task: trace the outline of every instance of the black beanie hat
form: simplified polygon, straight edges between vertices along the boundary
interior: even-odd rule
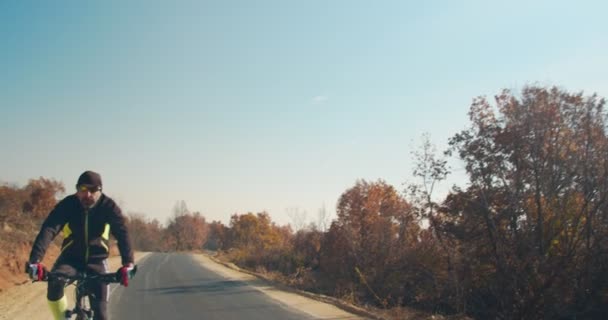
[[[91,185],[95,186],[100,187],[102,186],[102,182],[101,177],[98,173],[91,171],[85,171],[85,172],[81,174],[78,180],[77,185]]]

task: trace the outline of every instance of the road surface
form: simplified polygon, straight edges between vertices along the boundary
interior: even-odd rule
[[[127,288],[116,286],[111,287],[110,304],[111,319],[220,319],[224,320],[237,319],[265,320],[276,319],[361,319],[355,315],[349,314],[332,306],[301,297],[281,298],[287,294],[279,292],[253,277],[240,275],[227,271],[207,258],[184,253],[151,253],[138,263],[138,273]],[[327,313],[324,309],[333,310]]]

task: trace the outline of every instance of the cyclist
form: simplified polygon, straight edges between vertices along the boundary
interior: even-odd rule
[[[76,186],[76,193],[68,196],[59,202],[49,214],[44,222],[32,248],[29,260],[26,265],[26,272],[35,280],[42,280],[44,268],[41,262],[50,243],[62,229],[64,238],[60,254],[51,271],[74,275],[80,272],[108,273],[107,259],[109,255],[109,235],[111,234],[116,238],[122,261],[122,266],[119,271],[122,276],[121,283],[125,286],[133,275],[134,260],[125,218],[117,204],[109,197],[102,193],[102,182],[101,177],[98,173],[91,171],[85,171],[78,179]],[[56,280],[48,282],[47,297],[50,309],[55,319],[64,319],[64,315],[67,308],[67,300],[64,294],[65,282]],[[107,319],[107,304],[109,292],[107,284],[95,283],[90,288],[95,297],[90,303],[96,319]]]

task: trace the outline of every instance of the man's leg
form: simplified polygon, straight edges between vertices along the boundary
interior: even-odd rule
[[[51,280],[48,282],[47,293],[48,304],[53,317],[57,320],[61,320],[65,319],[65,313],[67,309],[67,299],[64,294],[64,290],[66,283],[60,280]],[[52,270],[54,272],[58,272],[63,273],[69,275],[74,275],[78,272],[76,270],[73,266],[61,262],[57,262],[54,266]]]
[[[109,284],[96,282],[91,284],[90,289],[96,298],[91,299],[91,307],[94,312],[94,316],[96,320],[106,320],[109,318],[107,309],[109,297]],[[108,273],[108,267],[107,260],[104,260],[98,263],[88,265],[89,270],[98,273]]]

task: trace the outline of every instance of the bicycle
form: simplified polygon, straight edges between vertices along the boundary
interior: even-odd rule
[[[76,320],[94,320],[94,313],[91,309],[89,298],[94,298],[94,294],[89,289],[87,285],[91,282],[116,283],[120,283],[121,277],[120,270],[114,273],[101,274],[81,272],[75,275],[69,275],[57,272],[50,272],[45,270],[42,281],[57,280],[64,281],[67,288],[70,284],[75,286],[75,304],[73,309],[68,309],[65,313],[65,320],[70,319],[76,314]],[[134,276],[137,270],[137,265],[135,265],[131,274]]]

